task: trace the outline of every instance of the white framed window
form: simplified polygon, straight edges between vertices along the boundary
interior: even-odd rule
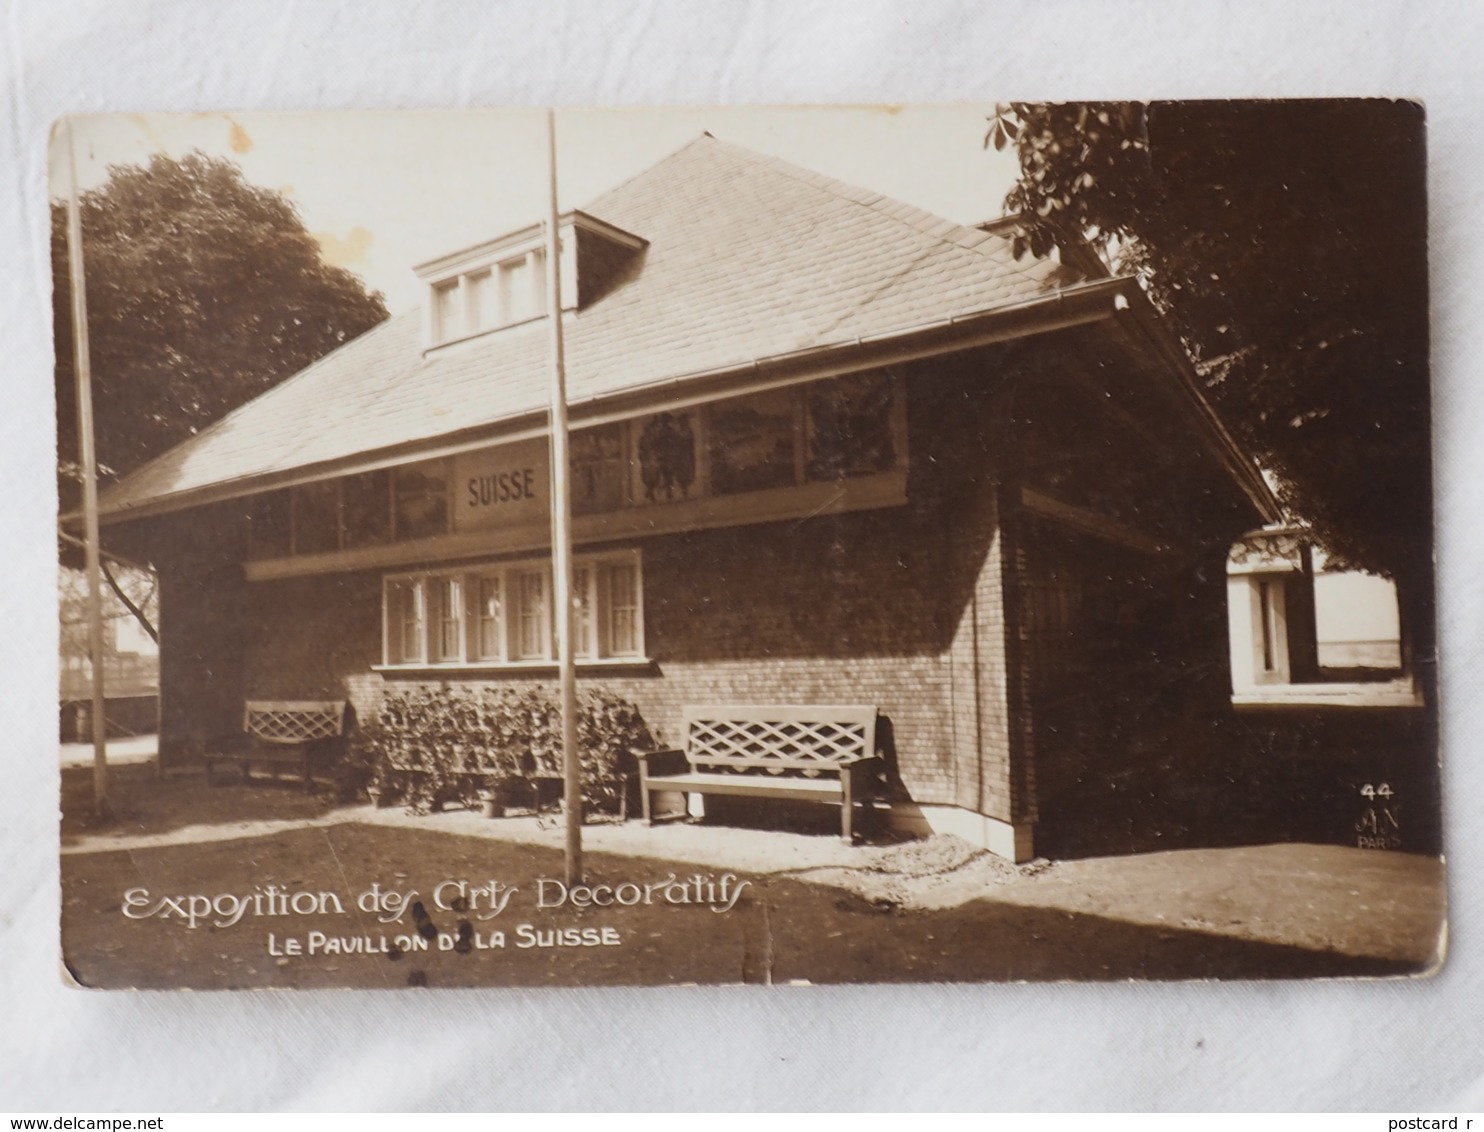
[[[430,635],[430,656],[436,663],[455,662],[463,658],[463,631],[464,619],[462,610],[461,577],[457,575],[441,575],[429,580],[429,604],[433,612],[433,631]]]
[[[507,324],[531,318],[540,312],[535,264],[536,256],[532,254],[503,262],[499,266],[499,292],[502,322]]]
[[[472,273],[465,277],[471,328],[476,331],[491,328],[498,324],[500,316],[499,295],[493,270],[487,269]]]
[[[461,279],[455,278],[435,285],[432,290],[434,317],[434,334],[436,342],[448,341],[464,335],[464,320],[462,310]]]
[[[574,563],[571,629],[574,644],[573,649],[575,657],[593,657],[597,655],[594,649],[592,615],[596,596],[593,592],[594,579],[597,572],[590,565]]]
[[[1272,593],[1273,583],[1267,579],[1258,582],[1261,630],[1262,672],[1276,672],[1276,619]]]
[[[385,576],[383,586],[384,666],[391,667],[479,666],[484,667],[552,664],[556,656],[550,560],[542,559],[434,570]],[[584,663],[638,661],[644,658],[642,599],[642,562],[638,549],[578,557],[574,560],[573,625],[574,655]]]
[[[473,616],[472,660],[501,662],[508,656],[504,636],[504,595],[503,577],[501,573],[479,575],[474,578],[471,588],[475,595],[476,603]]]
[[[614,655],[626,655],[639,652],[641,631],[639,570],[636,559],[633,563],[617,562],[610,564],[604,577],[607,587],[605,600],[599,604],[605,616],[606,646]]]
[[[551,658],[551,619],[548,613],[547,590],[548,570],[544,568],[528,569],[513,571],[512,576],[514,634],[512,658],[516,660],[542,660]]]
[[[431,345],[435,346],[538,317],[546,313],[545,250],[534,248],[430,283],[431,325]]]
[[[426,635],[424,611],[425,593],[418,580],[409,578],[388,579],[384,591],[384,651],[388,663],[404,665],[421,664],[426,660]]]

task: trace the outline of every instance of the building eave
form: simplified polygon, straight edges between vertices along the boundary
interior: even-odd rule
[[[678,408],[832,377],[860,370],[929,359],[1014,339],[1109,319],[1139,290],[1132,277],[1113,277],[1070,286],[1041,297],[867,337],[765,357],[703,371],[673,375],[569,402],[569,418],[573,428],[590,427],[664,408]],[[100,518],[106,523],[116,523],[216,504],[264,492],[545,435],[548,411],[542,406],[468,429],[379,448],[337,459],[212,484],[182,492],[160,495],[129,507],[103,507]]]
[[[1165,363],[1178,380],[1181,393],[1207,426],[1206,439],[1214,454],[1226,468],[1265,523],[1279,523],[1285,518],[1281,504],[1264,478],[1257,462],[1249,457],[1222,422],[1201,390],[1195,367],[1179,342],[1160,320],[1144,292],[1135,286],[1121,321],[1141,347],[1151,352]]]

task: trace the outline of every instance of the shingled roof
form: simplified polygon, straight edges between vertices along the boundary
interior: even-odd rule
[[[582,211],[647,240],[635,271],[588,307],[564,315],[569,398],[575,405],[686,382],[766,361],[914,331],[1045,298],[1082,280],[1051,260],[1015,259],[1006,238],[943,220],[913,207],[705,135],[588,204]],[[460,345],[425,353],[419,312],[393,317],[138,470],[103,495],[102,510],[118,518],[137,509],[166,510],[226,494],[244,494],[361,456],[415,453],[451,436],[498,435],[498,425],[540,412],[546,404],[550,347],[544,319],[494,332]]]

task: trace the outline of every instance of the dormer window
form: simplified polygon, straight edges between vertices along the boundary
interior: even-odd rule
[[[533,225],[489,242],[455,252],[420,265],[415,270],[428,287],[424,341],[428,350],[544,316],[548,307],[545,243],[541,225]],[[632,269],[646,242],[584,213],[570,213],[559,222],[562,285],[561,310],[578,309],[600,298]]]
[[[459,278],[435,285],[433,289],[433,300],[436,329],[435,339],[440,342],[463,336],[464,332],[464,321],[461,315],[461,287]]]
[[[502,262],[499,266],[499,298],[504,323],[509,324],[543,314],[545,309],[545,254],[539,251],[518,259]]]
[[[493,270],[484,270],[465,275],[465,285],[468,289],[469,306],[473,314],[472,329],[476,331],[483,329],[491,329],[500,324],[500,307]]]
[[[432,345],[439,345],[542,316],[546,310],[545,252],[536,247],[499,262],[432,283]]]

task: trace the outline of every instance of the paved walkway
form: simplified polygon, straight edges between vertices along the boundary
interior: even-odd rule
[[[583,843],[588,851],[635,857],[652,857],[698,865],[769,874],[832,867],[859,867],[863,854],[881,853],[883,847],[848,846],[835,837],[676,823],[650,827],[639,821],[622,823],[601,819],[584,826]],[[168,846],[263,837],[294,830],[354,823],[432,831],[562,849],[566,840],[561,816],[519,816],[491,819],[467,810],[415,816],[400,808],[378,809],[363,805],[339,808],[321,815],[285,820],[234,821],[194,824],[156,833],[132,834],[111,831],[81,835],[62,847],[62,855],[137,850]]]
[[[147,762],[155,758],[158,751],[158,737],[153,734],[133,737],[109,740],[106,746],[106,759],[110,765],[117,765]],[[91,743],[63,743],[60,747],[60,761],[63,766],[91,765],[94,757],[94,749]]]

